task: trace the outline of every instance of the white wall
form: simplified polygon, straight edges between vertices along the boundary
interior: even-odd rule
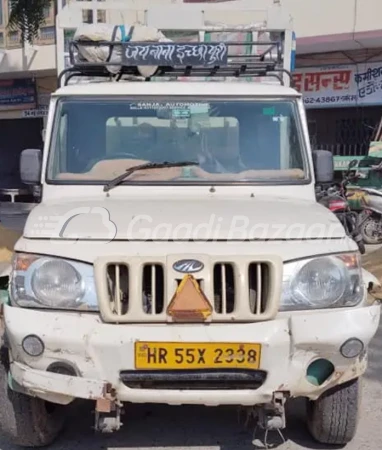
[[[287,8],[293,17],[297,34],[300,37],[327,35],[358,32],[363,32],[382,29],[382,1],[378,0],[281,0],[283,5]]]
[[[56,60],[55,45],[50,45],[32,46],[27,45],[24,49],[19,48],[15,49],[7,49],[3,58],[0,58],[0,76],[4,77],[5,74],[10,74],[24,73],[28,72],[29,76],[38,76],[39,72],[50,71],[56,69]]]
[[[299,37],[306,37],[350,33],[367,32],[375,30],[382,30],[382,0],[377,0],[280,0],[281,5],[293,16],[296,32]],[[134,5],[134,8],[142,8],[142,11],[149,6],[178,3],[178,0],[124,0],[126,4]],[[273,3],[273,0],[237,0],[237,2],[256,7],[262,8]],[[228,14],[226,19],[229,20]]]
[[[306,37],[326,35],[369,31],[382,29],[382,0],[377,0],[276,0],[290,13],[294,19],[296,31],[299,37]],[[112,0],[110,1],[124,5],[124,14],[119,14],[120,19],[125,13],[128,8],[145,10],[146,8],[164,5],[181,4],[183,0]],[[232,0],[233,2],[243,5],[243,9],[255,7],[261,9],[273,4],[275,0]],[[80,0],[83,5],[91,5],[90,1],[85,3]],[[218,7],[224,7],[224,3],[218,3]],[[192,4],[188,4],[184,6],[192,7],[197,5]],[[227,13],[226,18],[228,22],[230,18]],[[101,1],[98,5],[103,6]],[[132,17],[137,17],[135,13]]]

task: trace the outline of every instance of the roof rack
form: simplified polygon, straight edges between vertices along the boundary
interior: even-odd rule
[[[150,72],[150,76],[142,79],[151,80],[164,77],[170,80],[182,77],[225,78],[271,78],[289,86],[293,83],[290,73],[294,70],[295,54],[295,37],[292,18],[282,5],[280,0],[269,0],[268,6],[261,8],[258,3],[252,0],[241,0],[207,3],[185,3],[181,0],[163,0],[155,6],[151,0],[90,0],[86,1],[72,0],[63,7],[59,1],[56,23],[57,35],[57,65],[60,85],[69,83],[72,78],[79,78],[88,82],[98,79],[112,79],[116,81],[142,76],[142,66],[147,66],[145,72]],[[90,17],[92,25],[96,25],[101,18],[108,26],[121,27],[121,21],[129,26],[144,25],[157,29],[173,42],[123,42],[116,40],[98,42],[94,41],[73,40],[77,29],[83,26],[85,17]],[[82,59],[79,50],[85,48],[90,53],[96,47],[109,48],[109,55],[114,54],[110,61],[93,63]],[[157,68],[152,75],[149,69],[150,65]],[[115,55],[119,53],[123,57],[116,60]],[[167,59],[163,56],[170,53],[171,57]],[[200,59],[199,54],[208,55]],[[220,55],[216,60],[216,54]]]
[[[283,85],[282,73],[288,74],[292,83],[290,72],[283,67],[283,50],[281,41],[263,42],[258,41],[244,42],[210,42],[206,43],[172,42],[124,42],[77,40],[69,43],[69,56],[70,66],[62,71],[59,77],[59,84],[65,79],[66,85],[72,77],[84,77],[111,78],[117,81],[123,80],[124,76],[137,77],[149,81],[153,78],[168,77],[172,78],[183,77],[231,77],[235,78],[246,77],[274,77]],[[98,63],[85,61],[79,57],[81,47],[107,47],[110,56],[114,51],[121,55],[120,61],[116,62],[109,61]],[[242,54],[231,54],[232,48],[241,46],[246,50],[254,47],[258,49],[263,47],[262,51],[258,50],[256,54],[251,54],[246,51]],[[142,77],[140,67],[147,66],[158,68],[148,77]],[[118,73],[113,75],[107,68],[111,66],[119,68]]]

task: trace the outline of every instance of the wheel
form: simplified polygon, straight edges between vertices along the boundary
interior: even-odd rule
[[[382,237],[379,233],[379,223],[380,219],[376,219],[376,218],[372,216],[361,222],[359,230],[362,235],[365,244],[376,245],[382,243]]]
[[[61,405],[56,405],[37,398],[27,396],[16,392],[10,389],[8,383],[8,373],[6,366],[4,347],[2,347],[2,355],[0,369],[0,433],[13,444],[25,447],[42,447],[51,444],[57,437],[63,428],[65,420],[65,407]]]
[[[351,441],[354,437],[357,429],[360,406],[361,391],[360,380],[356,379],[332,389],[325,393],[317,401],[308,401],[307,414],[309,431],[315,440],[322,444],[331,445],[345,445]]]

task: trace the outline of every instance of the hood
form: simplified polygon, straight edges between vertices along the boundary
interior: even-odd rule
[[[32,210],[25,225],[24,234],[25,238],[44,238],[86,240],[93,239],[108,240],[241,240],[292,240],[328,238],[345,238],[345,232],[341,224],[333,214],[321,205],[313,201],[295,200],[270,197],[239,199],[241,198],[223,199],[210,198],[206,199],[141,199],[109,198],[102,200],[91,199],[79,201],[70,200],[41,203]]]

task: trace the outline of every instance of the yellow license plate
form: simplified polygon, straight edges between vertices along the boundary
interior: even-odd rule
[[[227,343],[204,343],[140,342],[135,342],[135,368],[139,370],[150,369],[178,370],[197,369],[258,369],[260,366],[261,350],[261,344]]]

